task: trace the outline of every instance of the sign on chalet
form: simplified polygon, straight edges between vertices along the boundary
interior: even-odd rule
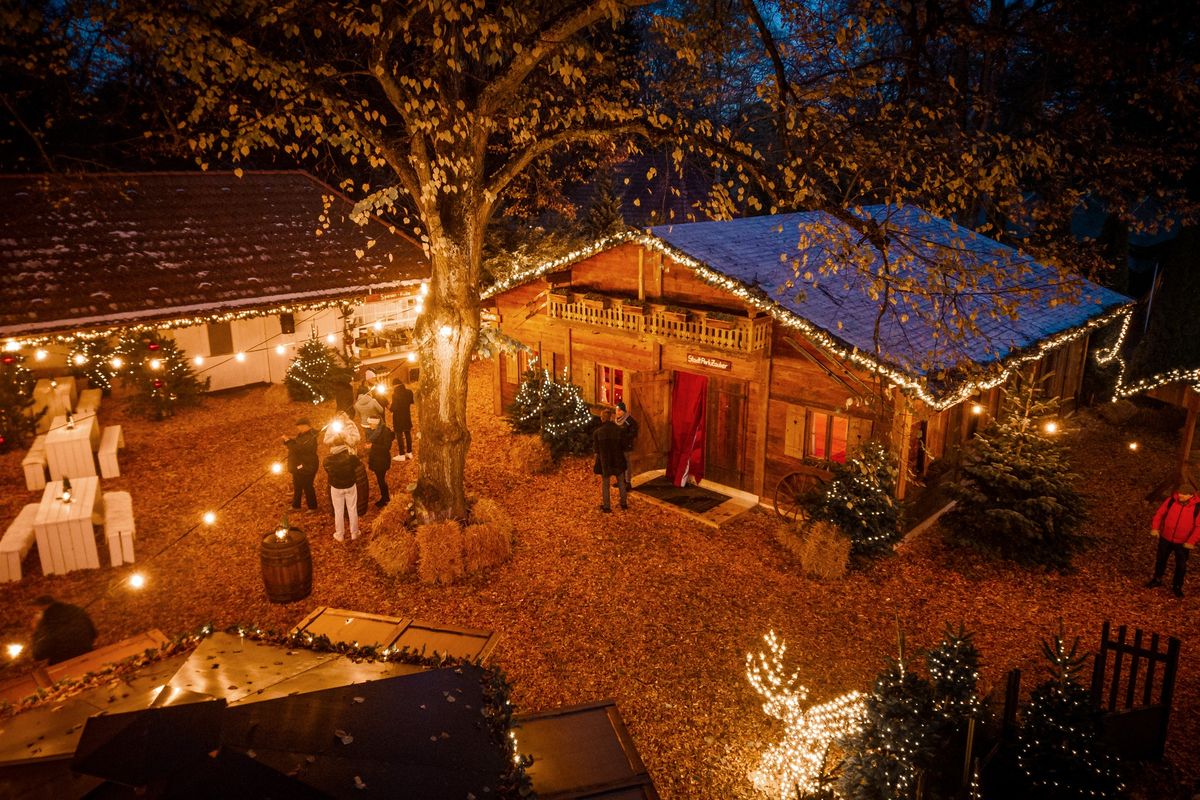
[[[859,235],[826,214],[816,212],[661,226],[611,239],[502,283],[488,293],[503,332],[527,345],[532,351],[499,358],[495,372],[497,413],[511,402],[530,357],[577,383],[589,402],[608,406],[623,400],[642,425],[632,464],[634,474],[667,467],[673,441],[694,441],[705,479],[752,494],[769,503],[782,479],[799,472],[821,473],[867,439],[887,440],[904,468],[899,496],[919,485],[931,465],[971,435],[981,420],[998,411],[1003,384],[1019,372],[1036,381],[1045,395],[1071,408],[1080,391],[1089,333],[1124,312],[1128,299],[1085,280],[1069,278],[1007,246],[915,209],[878,206],[861,210],[887,230],[887,246],[855,245]],[[869,278],[884,268],[884,249],[896,292],[910,288],[902,302],[883,304]],[[974,316],[975,324],[954,335],[954,315]],[[916,292],[914,286],[943,288]]]
[[[62,366],[73,335],[92,336],[134,327],[167,329],[217,389],[282,379],[298,345],[315,335],[338,347],[349,346],[367,363],[393,357],[411,347],[410,332],[420,305],[420,288],[430,269],[420,246],[375,217],[362,226],[351,219],[352,203],[337,191],[304,172],[247,172],[243,174],[212,172],[0,176],[0,337],[8,347],[38,346],[42,363],[31,363],[35,368]]]

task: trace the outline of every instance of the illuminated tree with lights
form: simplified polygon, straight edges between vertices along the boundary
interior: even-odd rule
[[[466,412],[467,375],[480,327],[480,279],[486,230],[499,208],[557,183],[587,161],[586,147],[646,128],[635,64],[618,25],[626,13],[653,0],[585,0],[569,3],[435,3],[419,0],[366,4],[321,1],[275,7],[245,0],[211,4],[128,0],[115,4],[117,26],[126,26],[193,90],[194,106],[180,123],[200,165],[241,162],[257,151],[315,162],[337,174],[341,189],[359,198],[358,213],[383,212],[424,244],[431,264],[430,290],[416,330],[422,371],[418,401],[422,432],[413,502],[419,519],[468,518],[463,468],[471,439]],[[569,150],[571,156],[551,169],[551,159]]]
[[[1060,624],[1060,630],[1051,642],[1042,641],[1043,652],[1050,664],[1051,678],[1034,690],[1024,711],[1017,746],[1017,761],[1031,798],[1050,800],[1069,800],[1089,798],[1103,800],[1120,796],[1122,788],[1115,759],[1105,751],[1101,738],[1101,713],[1093,704],[1089,691],[1076,680],[1088,660],[1088,654],[1079,652],[1079,637],[1068,646]]]
[[[533,368],[527,372],[507,413],[514,432],[538,435],[548,444],[555,459],[565,454],[589,454],[593,447],[591,434],[597,422],[578,386],[551,374],[545,368]]]
[[[87,338],[78,337],[73,341],[68,354],[68,365],[73,375],[87,379],[90,385],[107,393],[111,390],[115,378],[121,371],[123,360],[115,351],[107,336]],[[114,367],[113,358],[118,359]]]
[[[1022,381],[1009,393],[1001,417],[975,435],[963,451],[959,478],[947,487],[956,505],[942,520],[952,539],[974,546],[978,546],[1016,560],[1066,567],[1077,544],[1077,533],[1085,512],[1084,500],[1075,487],[1078,477],[1071,472],[1066,449],[1059,439],[1058,423],[1052,419],[1053,405],[1039,400],[1033,383]]]
[[[289,396],[292,400],[310,402],[316,405],[333,396],[333,386],[352,380],[354,372],[345,356],[314,337],[299,347],[296,357],[289,366],[285,378]]]
[[[33,391],[36,382],[32,373],[24,364],[25,357],[20,352],[2,352],[0,356],[0,452],[6,452],[10,449],[24,447],[36,433],[39,418],[45,411],[33,415],[32,408],[34,402]]]
[[[900,531],[899,507],[895,499],[898,470],[894,456],[885,445],[877,441],[868,441],[843,464],[832,464],[832,476],[822,492],[816,495],[809,504],[812,517],[834,523],[850,537],[855,552],[868,553],[882,549],[898,538]]]
[[[173,415],[177,407],[198,404],[209,387],[210,379],[197,377],[188,358],[177,346],[173,339],[154,332],[130,332],[122,336],[115,348],[112,357],[121,359],[121,366],[118,372],[124,383],[137,389],[130,405],[134,411],[159,420]]]

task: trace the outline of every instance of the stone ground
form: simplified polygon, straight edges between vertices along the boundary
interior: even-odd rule
[[[320,604],[498,630],[502,635],[495,657],[511,676],[520,709],[531,710],[615,698],[664,799],[753,797],[747,776],[765,742],[779,733],[762,713],[744,677],[745,657],[772,628],[786,639],[793,664],[817,702],[853,688],[865,689],[894,648],[898,618],[913,649],[933,645],[946,623],[967,625],[984,654],[983,684],[1000,692],[1006,669],[1023,668],[1028,690],[1043,673],[1038,643],[1060,624],[1093,647],[1104,619],[1182,638],[1183,658],[1168,749],[1174,767],[1185,779],[1200,775],[1200,673],[1192,647],[1200,638],[1200,577],[1192,575],[1189,596],[1179,602],[1165,591],[1143,589],[1154,551],[1147,526],[1154,507],[1141,498],[1170,468],[1174,433],[1160,415],[1143,413],[1120,431],[1084,413],[1067,422],[1065,432],[1094,509],[1086,530],[1093,542],[1070,575],[1045,574],[945,546],[935,527],[893,557],[875,560],[833,584],[807,580],[772,537],[774,518],[755,511],[716,531],[634,498],[629,512],[603,515],[597,511],[598,489],[587,459],[570,460],[554,476],[523,476],[508,456],[511,435],[492,411],[489,364],[476,366],[470,403],[474,438],[469,474],[470,492],[494,498],[512,513],[518,526],[514,558],[491,573],[445,589],[386,579],[366,557],[362,543],[335,543],[327,514],[303,512],[291,520],[311,536],[315,573],[312,597],[285,607],[270,605],[261,589],[257,541],[280,520],[291,494],[285,477],[266,474],[270,462],[285,455],[279,439],[299,414],[327,420],[330,410],[289,402],[282,387],[259,387],[222,394],[161,424],[128,418],[119,399],[105,402],[101,421],[124,423],[128,448],[122,452],[122,478],[104,481],[104,488],[132,491],[138,528],[138,569],[147,574],[148,588],[133,592],[123,581],[131,569],[104,568],[44,578],[31,552],[22,582],[0,586],[0,634],[5,642],[22,639],[34,596],[46,593],[89,607],[105,644],[154,626],[171,635],[213,624],[250,623],[283,630]],[[24,489],[18,452],[0,457],[0,521],[38,497]],[[184,535],[206,510],[216,508],[219,523]],[[392,484],[411,481],[411,464],[395,465]],[[1135,437],[1142,446],[1134,453],[1125,444]]]

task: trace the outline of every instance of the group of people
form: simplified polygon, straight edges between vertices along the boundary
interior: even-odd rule
[[[331,449],[323,464],[329,482],[331,503],[335,520],[335,540],[344,542],[347,526],[352,540],[359,534],[358,516],[365,512],[368,500],[369,484],[366,473],[368,469],[375,474],[380,497],[375,506],[381,508],[391,502],[387,473],[393,461],[403,462],[412,458],[413,392],[401,379],[393,379],[389,398],[374,373],[368,371],[356,394],[336,396],[338,407],[334,419],[322,429],[324,443]],[[314,482],[321,463],[318,454],[318,433],[306,417],[296,420],[296,435],[281,437],[288,451],[287,466],[293,482],[292,509],[300,509],[302,498],[310,510],[316,510],[318,506]],[[360,443],[367,446],[365,466],[359,455]],[[393,440],[398,444],[398,455],[390,455]],[[387,423],[390,414],[391,428]]]
[[[637,422],[628,412],[624,401],[616,403],[615,409],[604,408],[600,414],[600,425],[593,431],[593,442],[595,454],[594,472],[601,476],[601,502],[599,510],[604,513],[611,513],[611,479],[615,477],[618,490],[619,508],[628,509],[627,498],[631,480],[630,465],[630,455],[635,446],[639,428]]]

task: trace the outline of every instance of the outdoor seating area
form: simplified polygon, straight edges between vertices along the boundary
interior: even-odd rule
[[[39,418],[39,432],[22,461],[26,490],[43,493],[39,502],[27,504],[9,525],[0,546],[0,581],[17,581],[22,577],[22,562],[35,543],[43,575],[63,574],[78,569],[100,568],[97,544],[97,526],[103,526],[112,566],[133,562],[135,526],[129,492],[103,492],[99,480],[120,477],[119,451],[124,447],[124,434],[119,424],[102,427],[99,414],[104,396],[99,388],[78,389],[76,378],[67,376],[40,379],[35,386],[32,413]],[[108,502],[113,502],[113,509],[105,509]]]

